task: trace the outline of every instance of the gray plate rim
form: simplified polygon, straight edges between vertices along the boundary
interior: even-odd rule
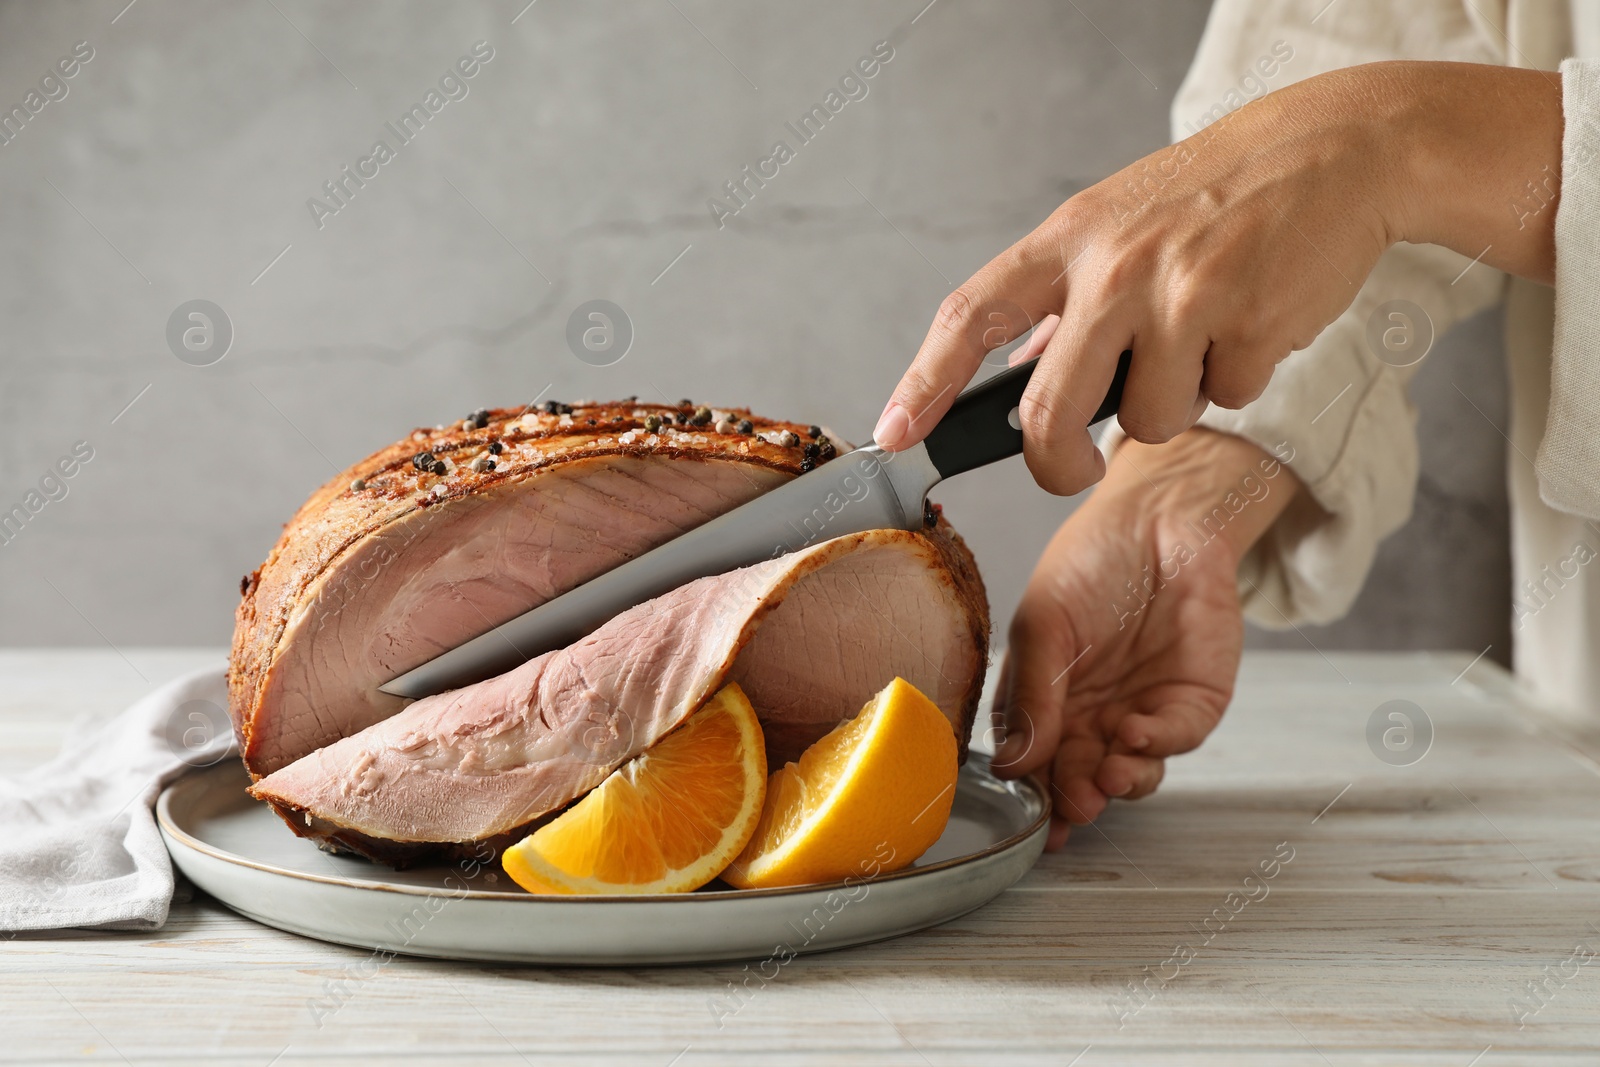
[[[239,774],[243,768],[231,756],[215,764],[188,772],[162,789],[154,809],[162,834],[186,848],[219,861],[293,879],[357,889],[424,897],[442,896],[439,888],[304,872],[264,862],[221,849],[197,838],[181,826],[170,810],[189,793],[209,787],[211,777],[219,777],[225,768]],[[769,889],[700,890],[674,894],[545,895],[525,892],[471,889],[447,894],[458,899],[516,901],[540,905],[576,905],[662,903],[683,907],[697,902],[712,903],[824,892],[850,885],[846,880]],[[1050,819],[1050,800],[1031,778],[1003,780],[994,775],[987,755],[971,750],[960,774],[975,773],[982,786],[1008,793],[1025,806],[1037,805],[1037,816],[1024,828],[981,849],[924,866],[912,866],[870,879],[876,884],[920,877],[973,863],[1014,848],[1036,835]]]

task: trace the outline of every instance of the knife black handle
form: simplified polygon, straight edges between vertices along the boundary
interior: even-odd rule
[[[1037,362],[1035,358],[1006,370],[963,392],[957,397],[949,411],[926,438],[926,452],[943,479],[1023,452],[1023,433],[1011,424],[1011,413],[1019,404]],[[1093,425],[1115,414],[1118,410],[1131,361],[1131,351],[1124,351],[1120,356],[1112,382],[1104,399],[1088,423]]]

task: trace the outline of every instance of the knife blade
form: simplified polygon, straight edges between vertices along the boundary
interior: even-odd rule
[[[874,444],[853,450],[448,651],[378,687],[382,692],[415,699],[468,685],[505,672],[545,652],[572,644],[621,612],[699,578],[769,559],[844,534],[887,528],[914,530],[924,527],[927,491],[944,479],[1023,452],[1023,435],[1016,422],[1016,410],[1037,361],[1032,360],[1008,369],[963,392],[922,443],[892,454]],[[1124,351],[1104,401],[1089,420],[1091,425],[1116,414],[1132,355]]]

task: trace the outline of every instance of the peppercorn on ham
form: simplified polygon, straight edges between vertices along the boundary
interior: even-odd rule
[[[379,692],[377,685],[835,456],[842,444],[816,428],[758,418],[748,412],[627,402],[478,412],[449,429],[422,430],[362,461],[319,489],[290,521],[264,565],[243,581],[229,676],[230,712],[257,795],[272,802],[297,833],[396,864],[497,837],[576,797],[697,708],[726,674],[743,684],[762,716],[773,758],[786,759],[855,710],[892,674],[902,674],[936,698],[965,738],[982,680],[989,622],[982,587],[969,552],[944,522],[866,551],[866,543],[773,561],[773,602],[732,598],[668,624],[646,605],[607,625],[637,620],[602,647],[592,637],[488,682],[414,703]],[[500,727],[514,731],[527,759],[513,766],[479,762],[497,749]],[[424,772],[405,747],[419,740],[444,769]],[[859,554],[886,569],[875,575],[844,563]],[[655,695],[629,679],[659,678]],[[747,594],[751,580],[721,575]],[[530,713],[547,733],[528,734]]]

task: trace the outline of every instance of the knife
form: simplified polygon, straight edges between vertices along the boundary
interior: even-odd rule
[[[379,687],[382,692],[416,699],[495,677],[547,651],[573,644],[619,613],[695,580],[772,558],[844,534],[887,528],[918,530],[925,525],[926,493],[941,480],[1022,453],[1024,437],[1016,422],[1018,405],[1035,367],[1036,358],[1010,368],[963,392],[923,442],[893,454],[874,444],[851,451],[442,654]],[[1126,351],[1120,357],[1111,386],[1089,423],[1093,425],[1117,413],[1132,354]]]

